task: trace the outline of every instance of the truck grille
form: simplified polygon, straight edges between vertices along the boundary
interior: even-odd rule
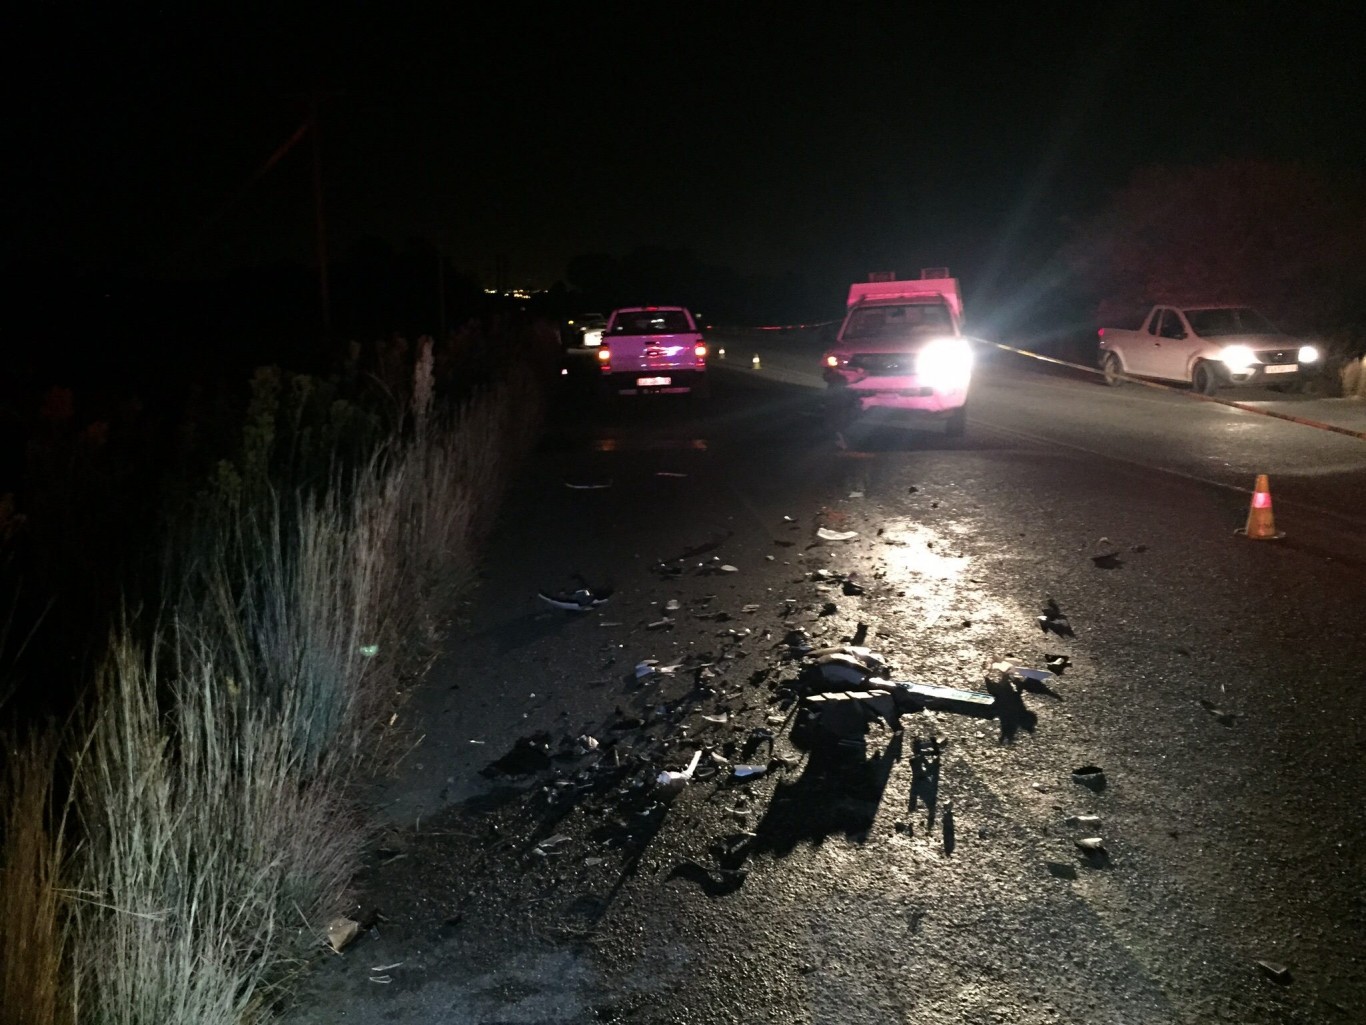
[[[871,376],[896,376],[909,375],[915,373],[915,358],[913,354],[874,353],[870,354],[855,354],[850,357],[848,364],[851,368],[858,369]]]
[[[1261,350],[1256,353],[1259,360],[1266,364],[1280,364],[1297,362],[1298,352],[1287,350],[1279,349],[1277,350]]]

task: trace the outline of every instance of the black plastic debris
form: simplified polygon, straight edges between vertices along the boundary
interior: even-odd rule
[[[980,717],[993,717],[996,713],[996,700],[993,694],[956,688],[902,681],[894,682],[879,680],[870,680],[865,686],[870,690],[880,690],[891,695],[899,713],[913,712],[928,709]]]
[[[823,617],[834,615],[838,613],[838,607],[836,603],[832,602],[827,602],[822,605],[819,615]]]
[[[1069,656],[1065,654],[1059,654],[1045,653],[1045,664],[1048,669],[1060,677],[1065,670],[1071,666],[1071,660]]]
[[[1255,963],[1269,979],[1281,985],[1288,985],[1293,979],[1289,967],[1283,963],[1267,960],[1259,960]]]
[[[1204,699],[1199,699],[1199,705],[1210,714],[1223,726],[1230,728],[1234,725],[1238,717],[1236,713],[1230,713],[1218,707],[1214,703]]]
[[[852,575],[844,580],[842,587],[842,593],[846,596],[860,596],[865,593],[862,585],[858,583],[855,577]]]
[[[1100,569],[1116,569],[1123,566],[1124,562],[1116,551],[1111,551],[1090,557],[1096,567]]]
[[[581,576],[577,574],[572,578],[577,585],[574,589],[556,590],[546,589],[538,592],[538,598],[551,606],[568,611],[589,611],[606,603],[615,591],[611,586],[592,586]]]
[[[1041,629],[1046,633],[1053,633],[1059,636],[1068,637],[1074,636],[1074,632],[1067,618],[1056,601],[1049,597],[1043,608],[1042,613],[1037,619]]]
[[[543,732],[519,738],[506,754],[483,769],[480,773],[488,778],[500,775],[515,776],[529,775],[550,768],[552,763],[550,751],[551,739],[548,733]]]
[[[1072,777],[1075,782],[1095,792],[1102,790],[1106,787],[1107,781],[1103,769],[1095,765],[1084,765],[1073,770]]]

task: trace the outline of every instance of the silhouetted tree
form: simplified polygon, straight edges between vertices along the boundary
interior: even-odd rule
[[[1359,185],[1346,185],[1310,168],[1258,160],[1237,160],[1204,167],[1152,167],[1139,171],[1100,214],[1080,227],[1068,248],[1072,265],[1096,298],[1099,318],[1109,320],[1152,302],[1227,302],[1254,305],[1289,329],[1311,330],[1360,340],[1366,301],[1366,221]]]

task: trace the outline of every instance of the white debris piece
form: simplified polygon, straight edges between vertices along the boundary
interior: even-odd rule
[[[833,530],[829,528],[822,527],[817,529],[817,537],[821,540],[831,542],[840,542],[854,539],[859,536],[857,531],[841,531]]]

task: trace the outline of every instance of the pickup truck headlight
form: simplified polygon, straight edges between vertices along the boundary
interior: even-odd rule
[[[1232,373],[1247,373],[1260,362],[1251,349],[1245,345],[1231,345],[1223,348],[1218,358],[1224,363]]]
[[[1300,347],[1298,354],[1298,363],[1315,363],[1319,358],[1319,353],[1316,347],[1308,345]]]
[[[916,378],[921,385],[932,388],[937,392],[949,392],[964,390],[970,381],[973,359],[971,347],[962,338],[940,338],[930,342],[918,353],[916,365]]]

